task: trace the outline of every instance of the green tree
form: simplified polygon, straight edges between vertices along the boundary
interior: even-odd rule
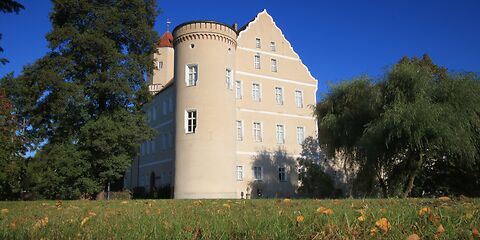
[[[302,144],[302,149],[301,156],[297,159],[300,171],[299,178],[301,184],[298,189],[298,192],[305,197],[318,198],[325,198],[334,197],[336,193],[333,180],[331,178],[326,172],[328,166],[326,156],[322,153],[317,140],[311,137],[307,137]]]
[[[0,12],[6,13],[10,13],[15,12],[17,15],[20,11],[20,10],[24,9],[24,6],[16,1],[12,0],[0,0]],[[3,65],[4,65],[9,62],[8,60],[4,58],[0,58],[0,64]],[[1,54],[4,50],[0,45],[0,52]],[[0,41],[2,37],[2,36],[1,32],[0,35]]]
[[[17,133],[22,130],[22,125],[18,120],[14,112],[14,108],[10,100],[6,96],[4,90],[0,88],[0,141],[2,145],[0,148],[0,199],[16,199],[21,189],[21,175],[23,167],[23,159],[21,155],[24,151],[23,142],[24,144],[22,137]]]
[[[445,68],[435,65],[427,54],[420,58],[403,58],[387,72],[385,80],[375,84],[368,80],[357,80],[334,87],[332,91],[316,108],[320,126],[320,141],[324,143],[331,154],[340,154],[350,161],[358,163],[360,167],[359,178],[365,181],[369,192],[378,184],[384,196],[409,196],[414,186],[415,178],[429,162],[445,159],[458,166],[474,166],[478,157],[478,126],[480,107],[479,82],[475,75],[468,74],[450,75]]]
[[[159,36],[153,29],[154,21],[157,14],[155,0],[123,0],[101,1],[55,0],[53,10],[50,17],[54,29],[47,35],[51,51],[32,65],[26,66],[19,77],[3,83],[15,105],[20,109],[19,114],[26,122],[28,127],[25,135],[31,143],[46,149],[56,149],[55,145],[75,145],[67,151],[80,151],[88,163],[89,179],[104,187],[109,181],[120,178],[132,159],[136,157],[139,143],[153,137],[153,132],[147,125],[140,106],[150,98],[144,77],[153,70],[151,55],[155,50],[154,44]],[[43,157],[36,161],[45,161]],[[65,153],[57,156],[67,156]]]

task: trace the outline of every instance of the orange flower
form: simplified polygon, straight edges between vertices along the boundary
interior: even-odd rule
[[[304,216],[302,215],[298,215],[296,218],[297,223],[303,222],[304,220]]]
[[[382,218],[376,222],[375,225],[377,227],[385,233],[387,233],[391,228],[391,226],[387,218]]]

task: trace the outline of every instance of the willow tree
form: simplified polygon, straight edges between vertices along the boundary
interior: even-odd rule
[[[338,90],[334,89],[320,104],[317,112],[320,120],[320,138],[330,148],[347,154],[347,160],[360,163],[362,172],[374,171],[375,175],[365,174],[376,178],[384,196],[401,196],[406,197],[411,193],[416,177],[428,160],[442,159],[467,165],[474,163],[478,157],[478,133],[480,106],[480,84],[476,75],[466,74],[453,75],[448,73],[446,69],[434,64],[428,56],[424,54],[423,58],[403,58],[388,71],[384,80],[380,81],[373,87],[375,94],[365,95],[365,84],[358,80],[345,84],[349,88],[341,87],[343,94],[338,97]],[[367,115],[371,118],[362,118]]]
[[[62,148],[62,151],[51,151],[51,155],[61,152],[59,158],[48,156],[57,162],[66,156],[65,152],[78,151],[82,154],[74,154],[78,160],[87,162],[73,166],[89,167],[88,176],[100,186],[120,177],[137,153],[139,143],[151,137],[153,132],[146,124],[140,105],[149,99],[148,91],[144,78],[153,68],[151,56],[155,49],[154,44],[159,36],[153,29],[157,12],[155,0],[79,0],[54,0],[50,18],[53,29],[46,37],[49,43],[50,52],[30,66],[25,67],[22,74],[18,78],[2,83],[28,126],[26,133],[32,143],[43,145],[42,150],[46,154],[39,154],[34,161],[43,161],[42,157],[50,154],[49,150]],[[72,145],[73,147],[53,147],[52,145]]]

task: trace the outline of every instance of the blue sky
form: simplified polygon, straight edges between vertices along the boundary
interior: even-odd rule
[[[172,21],[172,28],[185,21],[204,19],[221,21],[230,24],[237,23],[242,26],[255,17],[258,12],[267,9],[319,84],[319,96],[328,91],[328,84],[366,74],[373,77],[381,77],[387,68],[396,62],[403,56],[420,56],[424,53],[428,53],[436,63],[445,66],[452,71],[458,72],[471,71],[480,73],[480,0],[449,1],[445,0],[429,1],[400,0],[396,1],[373,0],[365,1],[292,1],[276,0],[210,1],[171,0],[173,1],[157,1],[162,12],[157,19],[155,28],[160,34],[164,32],[167,18]],[[0,78],[13,70],[17,76],[25,64],[32,63],[48,51],[48,45],[44,35],[52,29],[48,17],[52,5],[49,0],[18,0],[27,8],[18,15],[12,14],[0,14],[0,31],[3,35],[0,45],[6,50],[0,56],[8,58],[11,62],[4,66],[0,66]]]

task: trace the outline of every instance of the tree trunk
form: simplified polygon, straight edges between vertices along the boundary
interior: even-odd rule
[[[418,154],[418,158],[417,161],[412,164],[412,168],[410,173],[409,173],[406,185],[402,198],[407,198],[410,194],[414,186],[414,181],[417,174],[419,170],[423,163],[423,155],[421,152]]]

